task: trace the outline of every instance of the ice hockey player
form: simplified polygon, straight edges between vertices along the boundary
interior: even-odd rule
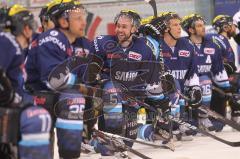
[[[33,158],[43,159],[41,158],[51,159],[50,146],[50,142],[49,138],[51,125],[52,123],[50,115],[47,110],[41,107],[34,106],[29,99],[23,89],[25,73],[24,66],[24,57],[22,51],[24,48],[28,47],[30,39],[34,30],[34,18],[32,13],[21,5],[16,4],[4,11],[5,15],[5,19],[2,23],[4,27],[2,32],[0,32],[0,46],[1,50],[0,57],[0,83],[1,87],[0,91],[1,96],[0,101],[2,121],[6,117],[12,119],[7,122],[0,122],[7,124],[3,126],[6,128],[6,134],[1,134],[1,136],[6,136],[6,139],[1,138],[1,154],[0,158],[12,158],[29,159]],[[8,145],[16,145],[17,150],[13,151],[13,147]],[[15,128],[19,128],[19,132],[20,134],[13,132],[18,132]]]
[[[173,12],[164,12],[159,16],[151,21],[147,26],[146,30],[148,41],[152,44],[154,51],[156,57],[159,62],[163,61],[165,68],[166,69],[162,71],[169,72],[175,79],[175,81],[180,84],[178,88],[180,92],[185,92],[187,96],[191,99],[188,103],[191,106],[197,106],[202,102],[202,97],[201,90],[199,86],[199,80],[197,68],[194,48],[190,42],[186,39],[181,37],[181,31],[180,18],[178,14]],[[148,98],[147,101],[150,105],[160,106],[164,104],[156,104],[159,103],[166,103],[167,106],[172,105],[172,113],[176,114],[177,112],[179,115],[179,106],[184,104],[184,100],[179,100],[180,97],[178,93],[175,93],[172,98],[161,98],[163,97],[155,98]],[[145,127],[140,130],[141,138],[147,138],[151,133],[151,127]],[[169,127],[165,121],[158,123],[158,127],[165,130],[169,129]],[[190,131],[186,131],[181,128],[182,133],[191,134],[193,133]],[[178,129],[177,125],[174,129]],[[178,85],[176,83],[176,88]]]
[[[230,78],[234,75],[237,69],[236,70],[235,60],[235,56],[232,48],[228,40],[232,37],[235,37],[236,27],[233,22],[233,18],[227,15],[217,15],[213,20],[213,24],[212,24],[215,30],[216,30],[218,34],[213,34],[207,35],[207,38],[212,38],[214,41],[216,43],[221,47],[222,51],[222,57],[224,66],[227,73]],[[223,115],[225,115],[226,111],[225,112],[226,108],[227,99],[226,97],[213,90],[212,98],[211,103],[211,109]],[[229,103],[230,104],[232,109],[232,113],[231,114],[234,120],[237,119],[239,107],[235,100],[230,100]],[[230,80],[230,84],[233,85],[232,80]],[[222,124],[216,123],[220,128],[220,126]],[[223,123],[222,125],[221,127],[223,127]]]
[[[210,107],[211,98],[212,94],[212,83],[218,86],[224,90],[229,90],[230,86],[227,74],[224,68],[223,63],[221,56],[222,51],[220,47],[215,43],[214,43],[212,39],[205,39],[205,21],[201,15],[197,14],[191,14],[184,17],[182,21],[182,27],[189,35],[189,39],[193,44],[195,48],[197,60],[198,71],[200,78],[200,84],[202,89],[203,95],[202,105]],[[206,114],[199,112],[195,108],[193,115],[197,123],[195,124],[210,131],[216,130],[212,123],[208,118]]]
[[[104,131],[125,136],[134,139],[137,137],[137,121],[136,116],[138,108],[138,104],[134,102],[127,102],[123,100],[122,93],[122,84],[131,91],[130,87],[134,87],[131,85],[137,77],[139,72],[133,69],[134,68],[129,68],[125,65],[120,63],[113,63],[116,61],[126,61],[130,63],[133,62],[150,61],[155,60],[155,58],[150,47],[146,45],[146,42],[144,38],[140,38],[135,35],[140,25],[141,18],[137,12],[133,10],[121,10],[119,14],[116,15],[114,22],[116,27],[115,31],[115,35],[111,36],[112,35],[97,36],[93,43],[95,50],[95,54],[101,57],[104,61],[104,66],[102,70],[101,78],[103,81],[102,88],[108,92],[103,95],[104,104],[103,109],[103,117],[99,121],[99,128]],[[100,149],[102,156],[110,156],[115,154],[109,149],[101,143],[95,145]],[[126,144],[132,146],[131,142]],[[115,71],[113,73],[113,67]]]
[[[63,77],[58,80],[62,82],[61,87],[52,85],[48,87],[47,81],[50,73],[53,69],[66,60],[75,55],[81,55],[81,50],[90,50],[90,45],[88,40],[84,37],[84,33],[86,25],[86,11],[82,4],[75,1],[67,0],[56,0],[48,6],[48,14],[55,27],[41,34],[38,39],[38,43],[31,48],[26,64],[28,74],[29,74],[27,81],[28,86],[31,90],[35,90],[34,93],[38,98],[49,99],[53,100],[41,104],[45,105],[51,112],[53,106],[58,100],[60,111],[64,111],[82,113],[86,105],[86,100],[83,95],[73,90],[64,89],[67,85],[74,84],[74,80],[76,76],[70,73],[68,78]],[[57,135],[59,151],[59,156],[62,158],[76,158],[80,156],[83,126],[83,120],[81,116],[80,119],[69,119],[64,116],[57,116],[55,127],[57,128]],[[54,94],[51,90],[52,88],[64,91],[59,94]],[[80,42],[78,43],[77,38]]]

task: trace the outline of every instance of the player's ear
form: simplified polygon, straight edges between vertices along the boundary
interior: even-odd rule
[[[133,28],[132,26],[131,33],[135,33],[137,30],[138,29],[134,26]]]
[[[188,31],[192,34],[196,33],[194,32],[196,31],[192,28],[189,28]]]

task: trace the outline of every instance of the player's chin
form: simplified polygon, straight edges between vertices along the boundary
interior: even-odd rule
[[[81,37],[85,36],[85,32],[83,31],[79,31],[75,34],[79,37]]]
[[[125,36],[121,35],[117,35],[119,41],[123,41],[125,38]]]

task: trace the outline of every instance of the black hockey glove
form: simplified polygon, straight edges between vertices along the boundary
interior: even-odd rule
[[[224,63],[224,67],[228,75],[234,74],[237,69],[234,63],[230,62],[226,63]]]
[[[157,40],[162,36],[161,34],[157,29],[156,27],[155,29],[155,26],[151,24],[147,24],[140,26],[139,31],[139,33],[145,35],[143,36],[147,36],[148,35]]]
[[[1,67],[0,70],[0,106],[9,106],[9,105],[14,99],[14,91],[13,89],[10,81],[7,77],[3,69]]]
[[[93,83],[100,79],[100,75],[99,75],[101,71],[102,67],[103,66],[98,65],[100,64],[96,62],[92,62],[90,63],[89,63],[87,67],[83,76],[83,79],[84,83],[89,84]]]
[[[164,97],[164,95],[161,99],[161,97],[157,97],[151,96],[153,97],[147,97],[144,102],[150,105],[151,106],[156,107],[154,108],[159,108],[163,111],[161,112],[165,112],[170,108],[169,103],[170,101],[168,97]]]
[[[175,86],[175,82],[174,78],[169,72],[165,72],[160,78],[161,78],[161,82],[163,91],[164,94],[168,93],[166,94],[172,93],[174,92],[176,87]]]
[[[185,93],[190,99],[188,102],[190,106],[195,107],[197,107],[201,105],[202,99],[202,92],[200,87],[198,86],[194,86],[190,87],[186,87],[185,89]]]

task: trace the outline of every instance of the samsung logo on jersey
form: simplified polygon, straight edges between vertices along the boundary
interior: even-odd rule
[[[116,80],[125,81],[135,81],[133,80],[137,77],[138,73],[139,72],[125,72],[117,71],[115,77]]]
[[[179,79],[184,79],[185,76],[187,72],[187,70],[172,70],[171,73],[172,74],[174,78]]]
[[[198,72],[200,73],[204,73],[212,71],[211,70],[211,65],[199,65],[197,66],[198,68]]]
[[[213,48],[204,48],[204,53],[207,54],[213,55],[215,53],[215,49]]]
[[[60,43],[59,39],[55,38],[57,37],[48,36],[40,40],[39,41],[39,46],[40,46],[45,43],[49,42],[53,42],[53,43],[58,45],[61,50],[66,51],[66,49],[65,45],[61,42]]]
[[[143,60],[142,59],[142,55],[138,53],[130,51],[128,55],[128,58],[131,59],[139,61]]]
[[[190,52],[186,50],[179,50],[179,56],[184,57],[189,57],[190,56]]]

